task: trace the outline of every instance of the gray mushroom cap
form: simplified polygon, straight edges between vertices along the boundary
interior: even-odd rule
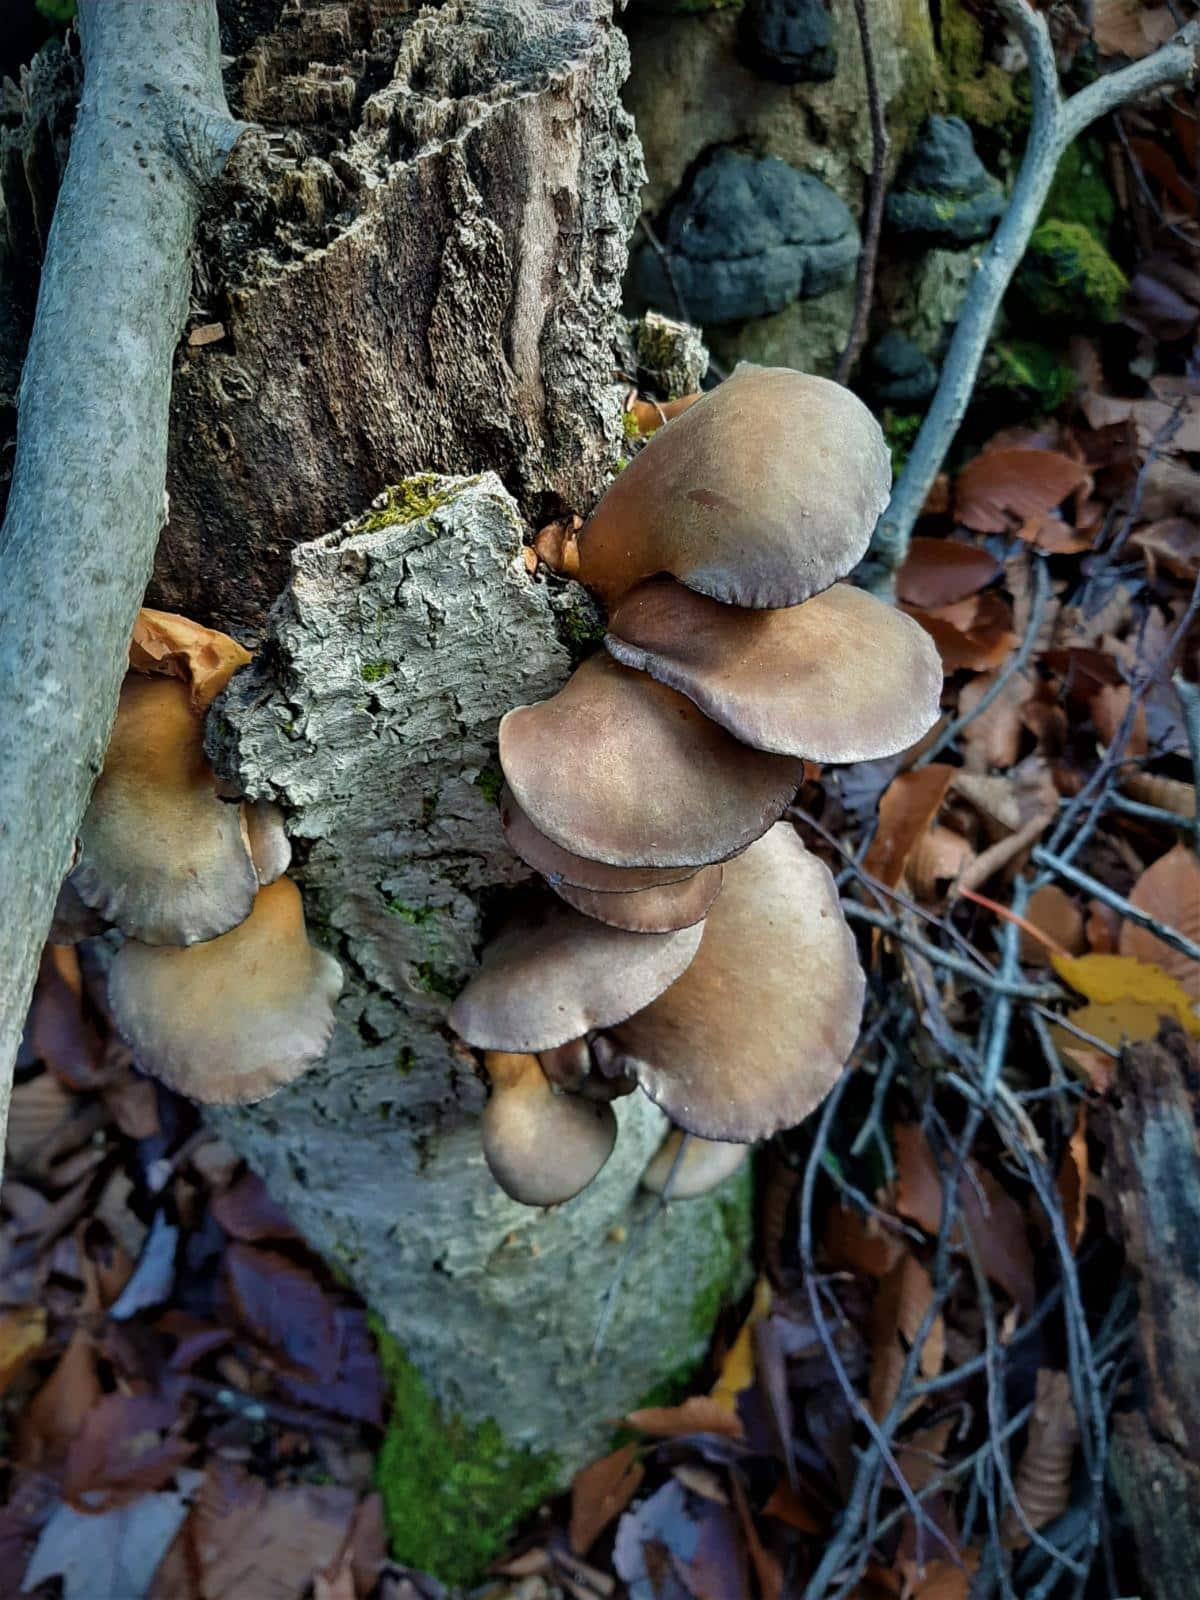
[[[719,864],[702,868],[690,877],[678,883],[624,892],[601,892],[555,884],[555,891],[566,903],[587,916],[612,926],[640,933],[661,933],[692,926],[704,919],[721,889],[723,868]]]
[[[804,773],[800,759],[750,750],[704,716],[692,701],[602,652],[584,661],[560,693],[537,705],[516,708],[502,719],[499,731],[500,761],[513,795],[534,826],[554,842],[576,855],[622,867],[703,865],[727,859],[765,831],[791,801]]]
[[[281,878],[258,893],[251,915],[227,935],[186,948],[152,946],[128,939],[114,959],[109,975],[109,1000],[115,1023],[141,1067],[182,1093],[205,1104],[247,1103],[263,1098],[300,1075],[322,1055],[334,1027],[333,1006],[343,984],[339,963],[307,941],[300,893],[289,879]]]
[[[832,1088],[856,1042],[866,982],[828,869],[803,846],[792,827],[781,823],[726,866],[724,887],[706,921],[699,951],[684,975],[654,1003],[607,1031],[621,1053],[620,1063],[677,1125],[706,1139],[749,1143],[801,1122]]]
[[[178,679],[128,674],[125,680],[103,767],[79,830],[79,859],[70,880],[82,901],[130,936],[147,944],[186,945],[217,938],[248,917],[259,887],[239,807],[220,800],[202,746],[202,722],[190,707],[188,686]]]
[[[570,1200],[594,1179],[607,1161],[615,1145],[617,1124],[611,1105],[572,1094],[557,1093],[547,1082],[535,1056],[521,1053],[488,1053],[484,1062],[492,1081],[492,1092],[480,1119],[484,1158],[494,1179],[510,1198],[530,1206],[548,1206]]]
[[[780,610],[750,610],[721,604],[662,577],[638,586],[618,603],[609,622],[606,649],[623,664],[646,673],[691,698],[707,716],[752,747],[831,763],[871,760],[899,752],[916,743],[938,719],[943,675],[939,653],[926,630],[904,613],[847,584],[837,584],[802,605]]]
[[[566,906],[552,903],[529,910],[509,924],[484,952],[481,967],[451,1006],[447,1019],[460,1037],[475,1048],[510,1053],[546,1052],[629,1015],[662,993],[686,969],[700,943],[701,926],[663,934],[640,934],[604,925]]]
[[[827,588],[856,565],[887,502],[891,478],[890,457],[879,425],[857,396],[833,382],[787,369],[740,365],[729,378],[656,433],[606,491],[578,538],[579,578],[611,605],[634,584],[664,571],[683,584],[724,603],[753,608],[793,607]]]

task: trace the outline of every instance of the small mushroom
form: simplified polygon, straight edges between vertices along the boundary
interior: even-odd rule
[[[300,892],[287,877],[259,891],[249,918],[223,936],[183,949],[127,941],[113,960],[109,980],[109,1000],[115,1022],[140,1066],[182,1093],[205,1104],[245,1103],[261,1099],[300,1075],[322,1055],[334,1027],[333,1005],[342,987],[342,972],[335,959],[311,945],[306,936]]]
[[[563,905],[541,903],[512,921],[484,951],[481,967],[451,1006],[448,1022],[465,1042],[479,1049],[521,1053],[550,1051],[595,1029],[625,1018],[657,997],[684,972],[700,943],[701,925],[666,934],[638,934],[604,925]]]
[[[624,867],[702,865],[727,859],[767,830],[791,800],[803,777],[801,760],[747,749],[705,716],[690,699],[601,653],[586,659],[559,693],[538,705],[517,707],[500,721],[499,760],[516,801],[536,828],[557,844],[579,856]]]
[[[831,381],[785,369],[742,365],[724,382],[659,431],[612,483],[578,537],[579,578],[611,605],[634,584],[663,571],[715,601],[752,608],[795,606],[827,588],[859,562],[888,499],[891,460],[878,423],[856,395]]]
[[[719,864],[702,868],[692,876],[678,883],[624,892],[603,892],[555,884],[555,891],[567,904],[586,915],[610,926],[640,933],[663,933],[692,926],[704,919],[721,889],[723,869]]]
[[[748,1156],[750,1147],[745,1144],[708,1140],[693,1134],[686,1136],[680,1128],[673,1128],[642,1175],[641,1185],[652,1193],[665,1194],[670,1200],[695,1198],[707,1193],[736,1172]],[[680,1155],[680,1145],[686,1137],[687,1142]]]
[[[571,1092],[578,1092],[592,1069],[591,1051],[586,1037],[581,1037],[567,1042],[551,1050],[539,1052],[538,1059],[548,1082],[554,1087]]]
[[[103,767],[79,830],[79,859],[70,880],[83,901],[131,937],[150,944],[188,945],[217,938],[248,917],[259,886],[239,808],[219,799],[202,746],[202,722],[190,707],[188,686],[177,678],[128,674],[125,680]]]
[[[822,1100],[837,1079],[857,1039],[865,982],[830,872],[802,844],[790,825],[779,824],[727,865],[723,889],[707,919],[699,950],[687,971],[656,1002],[608,1030],[623,1058],[620,1063],[677,1125],[706,1139],[750,1143],[798,1123]]]
[[[902,612],[849,585],[839,583],[801,605],[772,610],[749,610],[720,603],[661,577],[638,586],[617,603],[604,644],[615,658],[690,697],[708,717],[753,748],[829,762],[872,760],[907,749],[938,720],[943,675],[939,655],[928,633]]]
[[[547,1081],[536,1056],[530,1054],[489,1052],[484,1063],[492,1082],[492,1092],[481,1118],[483,1154],[490,1172],[502,1189],[514,1200],[530,1206],[549,1206],[567,1201],[587,1186],[604,1167],[616,1143],[617,1123],[610,1104],[556,1092]]]
[[[508,843],[518,856],[542,875],[557,890],[562,885],[608,893],[627,893],[642,889],[683,882],[701,869],[695,865],[663,868],[645,867],[625,868],[589,860],[563,849],[539,831],[516,802],[509,787],[505,784],[500,795],[500,821]]]
[[[262,800],[254,802],[244,802],[243,811],[250,851],[260,886],[271,884],[287,870],[291,860],[291,845],[285,829],[283,811],[271,801]]]

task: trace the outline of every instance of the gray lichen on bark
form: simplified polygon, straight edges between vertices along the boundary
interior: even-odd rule
[[[340,955],[350,980],[328,1058],[307,1077],[259,1107],[221,1116],[223,1127],[286,1202],[308,1237],[347,1272],[384,1319],[440,1403],[474,1423],[494,1418],[510,1442],[558,1454],[568,1466],[603,1440],[606,1421],[636,1402],[656,1380],[700,1358],[707,1338],[705,1319],[740,1268],[723,1235],[721,1196],[667,1210],[621,1283],[602,1360],[589,1361],[605,1291],[615,1275],[641,1172],[663,1132],[662,1116],[640,1095],[620,1103],[621,1137],[607,1168],[579,1199],[547,1213],[508,1202],[484,1169],[476,1120],[486,1092],[469,1056],[443,1025],[447,1000],[473,967],[482,935],[482,907],[528,874],[502,843],[494,802],[495,725],[508,705],[556,690],[570,667],[546,594],[521,561],[522,525],[514,502],[494,475],[415,479],[356,521],[293,552],[293,581],[270,617],[266,641],[254,664],[236,677],[209,724],[214,757],[252,796],[276,800],[286,810],[317,935]],[[515,1358],[526,1340],[537,1363]]]

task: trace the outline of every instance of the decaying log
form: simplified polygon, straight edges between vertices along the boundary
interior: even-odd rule
[[[1158,1040],[1129,1047],[1122,1057],[1117,1084],[1118,1106],[1107,1120],[1105,1189],[1137,1283],[1140,1305],[1138,1340],[1143,1408],[1116,1417],[1111,1467],[1135,1533],[1147,1592],[1162,1600],[1191,1600],[1200,1595],[1200,1050],[1177,1023],[1164,1021]]]

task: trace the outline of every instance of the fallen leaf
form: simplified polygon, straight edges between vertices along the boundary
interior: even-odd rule
[[[1006,769],[1015,765],[1018,759],[1023,729],[1022,711],[1035,694],[1035,686],[1025,675],[1017,674],[1003,686],[994,700],[982,712],[975,714],[976,708],[995,685],[998,675],[987,672],[975,678],[964,686],[959,696],[958,716],[973,718],[962,731],[961,741],[968,770],[981,774],[991,768]]]
[[[50,945],[43,952],[30,1015],[29,1035],[34,1054],[70,1089],[79,1090],[98,1087],[105,1046],[84,999],[82,979],[76,947]]]
[[[76,1328],[52,1373],[25,1408],[19,1419],[20,1458],[34,1463],[62,1456],[102,1396],[96,1371],[95,1354],[91,1340],[81,1328]]]
[[[1153,1014],[1174,1016],[1192,1035],[1200,1036],[1200,1020],[1192,1009],[1189,995],[1176,980],[1157,966],[1139,960],[1132,956],[1091,953],[1073,958],[1051,957],[1054,970],[1072,988],[1100,1007],[1135,1005]],[[1086,1026],[1078,1012],[1070,1020]],[[1156,1028],[1149,1034],[1132,1034],[1128,1037],[1153,1037]],[[1110,1043],[1120,1043],[1104,1034],[1097,1034]],[[1087,1031],[1098,1032],[1089,1026]]]
[[[1005,532],[1032,518],[1049,512],[1062,503],[1067,496],[1090,481],[1087,465],[1052,450],[1024,449],[990,449],[977,456],[962,470],[955,485],[955,508],[958,519],[973,531],[993,533]]]
[[[1072,1251],[1077,1249],[1086,1227],[1088,1188],[1090,1172],[1087,1138],[1086,1107],[1080,1106],[1076,1124],[1063,1157],[1056,1183]]]
[[[49,1144],[73,1115],[78,1105],[77,1097],[70,1093],[50,1071],[44,1071],[25,1081],[14,1085],[11,1096],[7,1130],[6,1151],[9,1171],[36,1172],[40,1170],[40,1158]]]
[[[921,769],[900,774],[888,787],[879,802],[879,824],[864,863],[866,872],[890,889],[896,887],[903,877],[909,857],[936,817],[957,770],[948,765],[931,764]]]
[[[1012,610],[1000,595],[991,590],[934,611],[912,606],[903,607],[932,637],[941,657],[944,671],[948,674],[958,670],[986,671],[1001,665],[1018,642],[1018,636],[1012,629]]]
[[[933,1286],[928,1274],[914,1256],[906,1253],[880,1282],[872,1310],[872,1348],[869,1383],[869,1406],[872,1414],[878,1422],[888,1415],[899,1393],[907,1355],[921,1333],[921,1326],[934,1299]],[[927,1379],[940,1373],[945,1357],[945,1327],[939,1312],[932,1319],[923,1340],[918,1359],[918,1371]]]
[[[194,1453],[194,1447],[176,1431],[183,1422],[174,1403],[156,1395],[116,1393],[106,1395],[92,1408],[69,1446],[63,1480],[63,1498],[77,1510],[92,1513],[111,1511],[165,1485]]]
[[[824,1523],[800,1492],[783,1479],[776,1486],[763,1509],[764,1514],[775,1518],[802,1533],[820,1535],[824,1530]]]
[[[263,1181],[256,1174],[246,1171],[231,1185],[213,1196],[210,1207],[213,1217],[230,1237],[251,1244],[266,1239],[296,1240],[299,1236],[289,1217],[269,1194]]]
[[[47,1320],[45,1310],[36,1305],[0,1313],[0,1396],[7,1390],[15,1378],[45,1343]]]
[[[1099,739],[1104,746],[1111,747],[1117,739],[1132,700],[1132,691],[1128,685],[1123,684],[1116,686],[1106,685],[1098,690],[1089,703],[1089,708]],[[1146,709],[1144,703],[1139,703],[1130,728],[1122,746],[1122,754],[1129,759],[1144,757],[1148,751]]]
[[[232,637],[177,614],[143,607],[135,622],[129,648],[130,668],[140,673],[164,675],[180,679],[189,685],[191,707],[198,714],[205,712],[235,672],[251,661],[251,654]]]
[[[1003,569],[1001,563],[984,548],[959,540],[916,536],[911,540],[906,558],[896,576],[897,597],[903,602],[931,610],[958,602],[976,594],[999,576]]]
[[[1030,899],[1024,914],[1025,919],[1032,927],[1041,931],[1062,952],[1070,956],[1080,955],[1087,948],[1083,913],[1072,898],[1057,885],[1047,884],[1036,890]],[[1022,929],[1020,937],[1020,958],[1026,964],[1045,967],[1050,965],[1050,950]]]
[[[950,1417],[941,1420],[931,1426],[917,1430],[895,1445],[895,1453],[906,1480],[914,1493],[920,1493],[946,1466],[945,1456],[955,1425],[955,1419]]]
[[[1066,1510],[1070,1500],[1071,1472],[1079,1430],[1067,1373],[1041,1368],[1038,1373],[1034,1412],[1030,1420],[1025,1448],[1015,1474],[1014,1489],[1026,1520],[1036,1531],[1057,1520]],[[1007,1545],[1021,1549],[1030,1542],[1015,1511],[1009,1508],[1002,1529]]]
[[[1095,0],[1093,11],[1093,33],[1098,51],[1106,55],[1122,55],[1136,60],[1149,54],[1173,35],[1176,26],[1167,6],[1147,6],[1140,0]]]
[[[689,1494],[674,1477],[647,1500],[625,1512],[618,1525],[614,1551],[614,1565],[618,1576],[627,1584],[630,1600],[723,1600],[749,1593],[739,1526],[731,1508]]]
[[[1200,944],[1200,861],[1193,850],[1179,843],[1144,871],[1128,896],[1131,904],[1165,926]],[[1121,954],[1156,966],[1176,981],[1192,1001],[1200,1001],[1200,964],[1165,943],[1149,930],[1127,920],[1121,928],[1119,947]]]
[[[628,1506],[644,1476],[644,1468],[637,1458],[637,1446],[629,1444],[581,1469],[572,1479],[569,1536],[570,1548],[578,1555],[585,1555],[597,1538]]]
[[[1173,576],[1185,581],[1192,581],[1200,571],[1200,526],[1192,518],[1172,517],[1144,525],[1131,535],[1129,542],[1132,547],[1141,551],[1150,581],[1155,582],[1159,563]]]
[[[298,1371],[299,1377],[331,1381],[338,1367],[339,1345],[332,1303],[312,1273],[283,1255],[236,1242],[225,1253],[224,1274],[242,1325],[265,1349]]]
[[[710,1392],[713,1402],[724,1407],[729,1414],[737,1416],[737,1396],[753,1385],[755,1375],[754,1344],[754,1328],[769,1314],[772,1298],[771,1287],[765,1275],[760,1275],[756,1283],[751,1308],[724,1360],[717,1381]]]
[[[623,1421],[637,1431],[658,1437],[681,1437],[703,1433],[711,1433],[739,1439],[743,1431],[740,1419],[726,1405],[707,1396],[690,1396],[677,1406],[644,1408],[630,1412]]]
[[[888,1232],[873,1215],[864,1216],[839,1202],[830,1208],[824,1239],[824,1256],[834,1270],[852,1270],[877,1279],[884,1276],[903,1252],[904,1246],[895,1233]]]
[[[189,1491],[199,1476],[197,1472],[174,1491],[147,1495],[130,1505],[99,1515],[83,1514],[64,1504],[53,1513],[43,1530],[24,1577],[23,1590],[28,1591],[56,1577],[62,1579],[64,1600],[142,1600],[169,1545],[187,1516]]]
[[[133,1273],[117,1301],[109,1308],[109,1317],[118,1321],[127,1319],[138,1312],[163,1303],[169,1298],[175,1282],[175,1258],[179,1237],[179,1229],[167,1221],[165,1211],[159,1210],[155,1214]]]

